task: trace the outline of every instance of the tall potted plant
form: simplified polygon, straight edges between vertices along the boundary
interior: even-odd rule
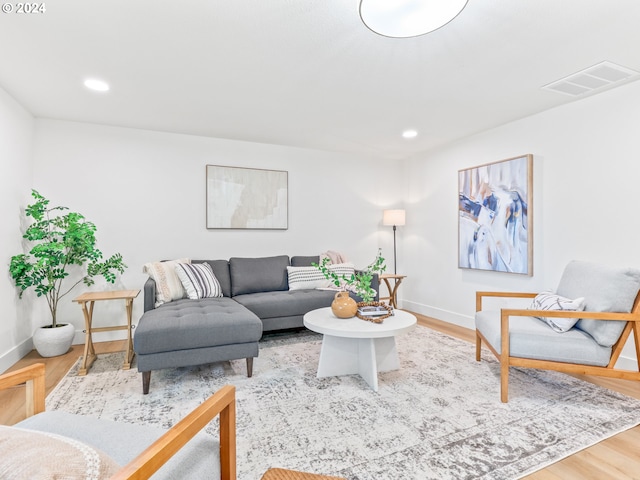
[[[26,290],[33,287],[38,297],[45,296],[51,315],[51,323],[37,330],[33,336],[34,345],[41,356],[49,357],[67,353],[73,340],[74,332],[73,324],[60,324],[57,316],[59,301],[81,282],[88,286],[94,285],[94,276],[103,276],[107,282],[114,283],[116,278],[116,272],[123,273],[126,267],[120,254],[116,253],[103,262],[103,253],[96,246],[96,226],[81,214],[69,211],[65,206],[49,207],[49,200],[33,189],[31,193],[36,202],[26,207],[25,215],[33,220],[22,237],[34,244],[28,254],[17,254],[11,258],[10,273],[18,289],[20,298]],[[81,278],[69,285],[64,283],[72,266],[79,266],[83,272]]]

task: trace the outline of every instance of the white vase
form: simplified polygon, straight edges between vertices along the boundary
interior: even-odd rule
[[[75,327],[71,324],[59,324],[55,329],[50,326],[40,327],[34,332],[33,339],[34,346],[39,354],[43,357],[52,357],[62,355],[68,352],[71,346],[75,333]]]

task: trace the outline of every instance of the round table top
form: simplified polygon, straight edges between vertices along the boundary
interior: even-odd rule
[[[329,306],[311,311],[304,315],[303,322],[306,327],[311,330],[322,334],[340,337],[355,338],[376,338],[396,336],[410,331],[415,328],[417,321],[415,316],[409,313],[396,309],[393,315],[384,319],[383,323],[376,323],[364,320],[357,317],[345,319],[341,319],[334,316]]]

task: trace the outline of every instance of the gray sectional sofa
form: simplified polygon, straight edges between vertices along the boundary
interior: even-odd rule
[[[251,258],[232,258],[228,260],[193,260],[192,263],[209,263],[222,289],[223,298],[181,299],[155,307],[156,289],[155,281],[149,277],[144,286],[144,312],[135,330],[134,347],[137,357],[138,370],[142,372],[143,392],[148,394],[151,370],[196,365],[245,358],[247,362],[247,375],[252,376],[253,358],[258,356],[258,343],[264,332],[303,327],[303,315],[314,309],[330,306],[336,292],[314,289],[289,289],[287,266],[308,267],[314,262],[319,262],[319,256],[282,256]],[[374,274],[372,288],[379,292],[379,278]]]

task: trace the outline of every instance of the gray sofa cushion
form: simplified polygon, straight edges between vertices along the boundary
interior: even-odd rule
[[[544,322],[534,317],[511,317],[510,322],[510,355],[516,357],[600,366],[605,366],[609,363],[611,355],[611,348],[598,345],[590,335],[580,330],[574,328],[564,333],[557,333]],[[476,327],[499,354],[501,350],[500,311],[482,311],[476,313],[475,319]]]
[[[585,311],[620,312],[630,312],[637,294],[640,289],[640,270],[631,268],[621,268],[580,261],[572,261],[566,266],[557,289],[557,294],[570,298],[585,297]],[[610,347],[618,340],[626,323],[622,321],[606,321],[587,319],[582,319],[576,323],[575,327],[588,333],[602,346]]]
[[[291,266],[310,266],[314,263],[319,264],[319,255],[314,256],[295,256],[291,257]]]
[[[308,289],[301,290],[266,292],[235,296],[233,299],[244,306],[262,319],[274,318],[278,317],[301,316],[312,310],[330,306],[334,298],[336,292],[332,291]]]
[[[128,463],[166,432],[162,429],[100,419],[57,411],[49,411],[30,417],[16,425],[22,428],[53,433],[74,439],[94,447],[104,452],[122,466]],[[174,480],[205,478],[220,478],[219,441],[201,431],[190,441],[155,474],[150,479],[155,480]]]
[[[136,353],[143,355],[152,353],[194,349],[252,342],[257,342],[262,336],[262,323],[257,316],[230,298],[207,298],[196,300],[184,299],[168,303],[145,313],[141,318],[135,331],[134,346]]]
[[[285,255],[281,256],[256,258],[242,258],[234,257],[229,260],[229,264],[231,280],[231,292],[233,296],[258,292],[281,291],[288,289],[287,271],[286,268],[289,264],[289,257]]]

